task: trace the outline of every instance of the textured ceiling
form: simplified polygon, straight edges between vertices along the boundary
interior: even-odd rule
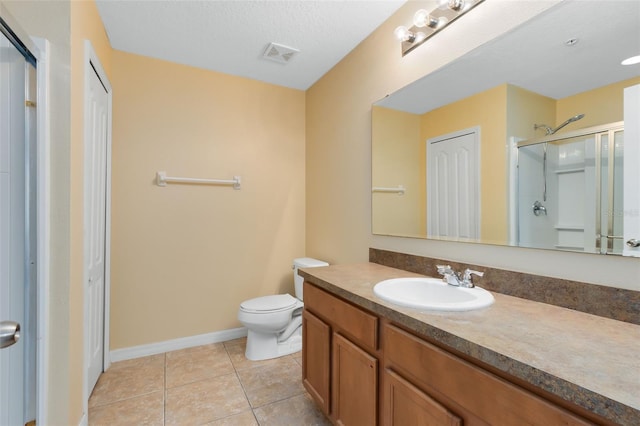
[[[123,51],[249,78],[297,89],[306,90],[345,56],[399,8],[407,0],[287,0],[233,1],[211,0],[202,1],[180,0],[98,0],[97,5],[113,48]],[[300,50],[287,64],[266,60],[261,57],[271,41]]]

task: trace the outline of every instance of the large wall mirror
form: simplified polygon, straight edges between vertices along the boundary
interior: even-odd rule
[[[640,94],[640,64],[622,66],[621,60],[640,54],[640,1],[564,1],[502,36],[478,48],[455,61],[375,103],[372,108],[372,230],[374,234],[450,240],[595,253],[620,254],[631,247],[622,231],[627,220],[640,231],[639,188],[629,197],[630,183],[624,184],[625,145],[630,153],[629,144],[640,145],[640,140],[625,140],[625,124],[640,121],[639,113],[630,119],[629,99]],[[628,212],[633,202],[635,215]]]

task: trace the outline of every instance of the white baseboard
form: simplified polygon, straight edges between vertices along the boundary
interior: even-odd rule
[[[192,347],[231,340],[247,336],[247,330],[244,326],[239,328],[230,329],[204,334],[175,339],[154,343],[126,348],[110,351],[110,361],[114,362],[143,357]]]

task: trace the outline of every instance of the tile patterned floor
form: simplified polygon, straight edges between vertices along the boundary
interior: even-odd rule
[[[247,360],[244,355],[246,339],[238,339],[230,341],[202,346],[136,359],[114,363],[100,378],[89,400],[89,426],[146,425],[275,426],[330,425],[329,421],[317,409],[301,384],[301,353],[275,359],[255,362]]]

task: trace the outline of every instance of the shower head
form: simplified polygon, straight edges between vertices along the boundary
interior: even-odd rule
[[[549,132],[547,129],[549,135],[550,134],[554,134],[559,130],[567,125],[571,123],[580,120],[586,115],[583,113],[574,116],[570,118],[554,129],[552,129],[549,134]]]

